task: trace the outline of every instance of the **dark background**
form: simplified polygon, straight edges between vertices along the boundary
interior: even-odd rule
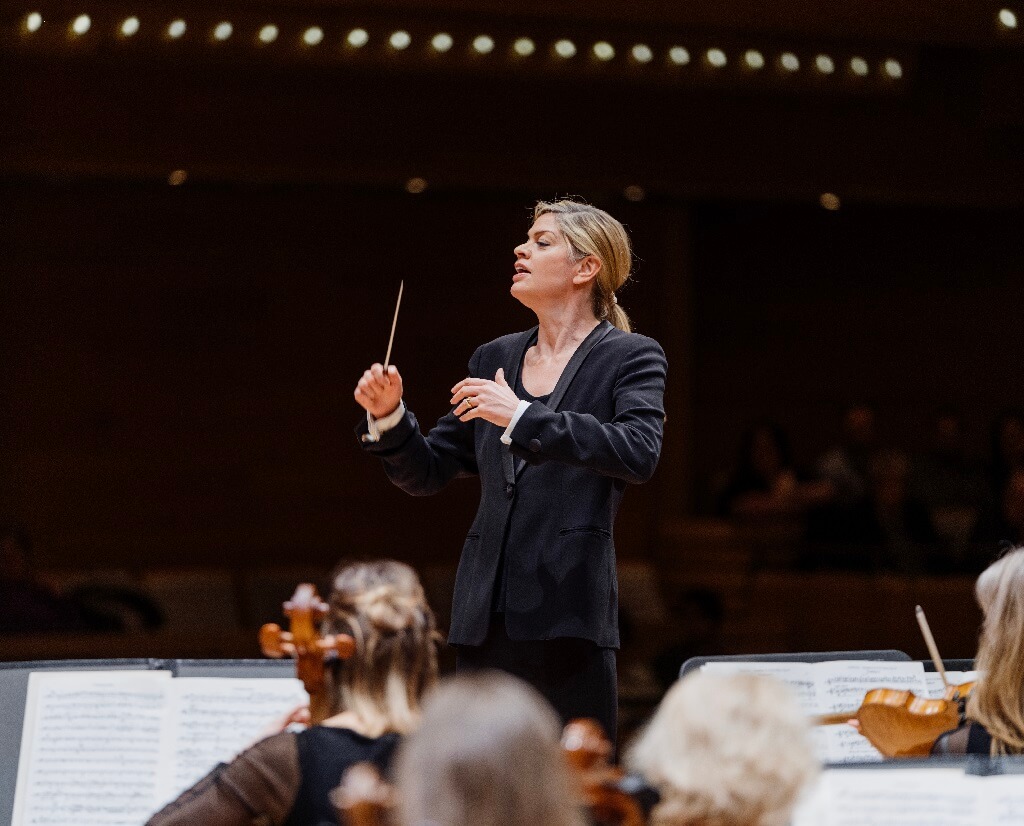
[[[446,412],[448,394],[478,343],[530,325],[531,317],[508,296],[513,248],[524,237],[533,201],[567,193],[585,197],[626,222],[638,254],[634,281],[621,298],[639,330],[663,342],[670,364],[666,445],[657,478],[629,494],[615,537],[621,557],[666,577],[734,584],[717,546],[691,538],[709,506],[711,481],[731,463],[741,429],[763,415],[784,423],[804,464],[835,440],[842,406],[865,398],[877,405],[883,439],[913,451],[926,447],[931,414],[946,403],[962,409],[972,450],[983,456],[989,423],[999,409],[1024,402],[1019,376],[1024,162],[1024,36],[996,24],[997,6],[974,2],[848,3],[839,8],[797,2],[686,8],[674,4],[393,2],[364,7],[332,2],[200,3],[46,3],[44,28],[30,36],[21,29],[29,5],[0,12],[0,517],[23,524],[34,539],[38,566],[52,571],[118,569],[143,578],[150,569],[298,565],[327,568],[342,555],[393,555],[421,566],[453,565],[478,495],[475,483],[461,481],[432,501],[407,498],[356,447],[352,390],[362,368],[383,357],[398,283],[406,282],[393,359],[406,377],[407,401],[425,424]],[[871,611],[893,614],[891,624],[858,636],[840,616],[810,643],[796,631],[741,630],[724,647],[757,650],[797,644],[888,646],[891,629],[913,624],[896,598]],[[594,39],[612,40],[619,54],[606,66],[585,57]],[[457,39],[448,56],[428,55],[425,38],[444,29]],[[575,39],[581,54],[559,63],[545,50],[563,35]],[[540,48],[528,61],[510,58],[508,43],[525,32]],[[357,54],[339,45],[355,24],[371,31],[371,44]],[[694,61],[681,69],[664,64],[664,51],[675,42],[688,46]],[[410,30],[414,46],[396,54],[380,44],[397,27]],[[465,43],[485,30],[498,42],[492,56],[471,55]],[[659,57],[647,67],[625,58],[632,42],[648,42]],[[187,37],[173,44],[158,33],[178,15],[190,22]],[[970,580],[937,586],[971,612]],[[740,54],[759,47],[770,63],[760,74],[741,68]],[[840,69],[826,79],[809,67],[818,52],[834,54]],[[969,655],[978,618],[971,613],[952,646]],[[278,43],[257,48],[253,34],[267,21],[282,27]],[[90,34],[69,39],[66,26],[83,10],[93,15]],[[236,23],[231,41],[214,45],[207,33],[220,18]],[[313,22],[324,27],[325,44],[306,50],[298,34]],[[700,57],[710,45],[726,49],[730,65],[714,71]],[[800,55],[801,70],[789,76],[773,63],[784,49]],[[133,40],[115,37],[116,25],[131,13],[143,22]],[[852,54],[868,58],[872,72],[861,80],[843,69]],[[901,59],[903,79],[885,79],[878,68],[888,56]],[[821,209],[822,192],[839,194],[841,210]],[[404,189],[414,175],[429,182],[419,195]],[[636,203],[623,194],[632,184],[645,192]],[[189,174],[182,186],[167,181],[179,168]]]

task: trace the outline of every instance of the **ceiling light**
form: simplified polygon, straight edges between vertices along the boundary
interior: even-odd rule
[[[820,195],[819,200],[820,205],[826,210],[835,211],[841,208],[840,198],[835,194],[830,192],[825,192]]]
[[[267,44],[274,42],[277,38],[279,34],[279,28],[275,25],[269,24],[264,26],[263,26],[258,34],[258,38],[262,43]]]
[[[448,52],[452,47],[454,43],[453,38],[448,33],[437,33],[431,40],[431,45],[434,50],[440,53]]]
[[[397,50],[403,50],[411,44],[411,37],[407,31],[401,30],[393,32],[389,38],[389,43],[391,47]]]
[[[535,44],[530,38],[522,37],[514,41],[513,48],[516,54],[522,57],[527,57],[531,55],[535,52]]]
[[[313,26],[306,29],[302,37],[304,43],[309,46],[315,46],[322,42],[324,35],[323,29],[317,26]]]
[[[593,51],[595,57],[602,61],[608,61],[615,57],[615,49],[611,44],[605,41],[601,41],[594,44]]]
[[[86,34],[89,30],[91,26],[91,20],[88,15],[82,14],[75,18],[71,25],[71,31],[75,34],[80,36]]]
[[[676,65],[685,65],[689,63],[691,59],[689,51],[685,48],[680,46],[673,46],[669,51],[669,60]]]
[[[1004,8],[999,11],[998,16],[998,20],[1003,27],[1009,29],[1016,29],[1018,25],[1018,19],[1016,13],[1009,9]]]
[[[744,57],[746,64],[752,69],[758,70],[764,67],[765,63],[765,60],[761,52],[756,50],[749,50],[745,53]]]
[[[43,23],[43,19],[40,13],[36,12],[32,12],[27,15],[24,22],[25,29],[29,32],[33,33],[39,30]]]
[[[785,52],[780,57],[780,64],[785,71],[794,72],[800,68],[800,63],[798,57],[794,54],[790,52]]]
[[[823,54],[818,54],[815,59],[815,65],[818,71],[824,74],[832,74],[835,70],[835,62],[830,56]]]
[[[226,21],[223,21],[216,26],[213,33],[214,38],[219,41],[225,41],[230,38],[233,32],[233,27],[231,23]]]
[[[710,65],[716,68],[721,68],[725,66],[727,62],[727,58],[724,52],[718,48],[711,48],[706,53],[706,59]]]
[[[179,19],[174,21],[168,26],[167,33],[170,38],[177,39],[181,37],[186,32],[186,25],[185,21]]]
[[[853,57],[850,61],[850,69],[855,74],[862,77],[867,75],[869,71],[868,63],[861,57]]]
[[[493,51],[495,44],[494,39],[487,35],[478,35],[473,41],[472,46],[475,51],[480,54],[488,54]]]
[[[903,74],[903,68],[901,64],[898,60],[889,58],[884,62],[884,70],[887,75],[894,80],[902,78]]]
[[[623,190],[623,194],[626,199],[632,202],[637,202],[641,201],[645,198],[646,194],[645,190],[640,185],[629,185]]]
[[[168,184],[172,186],[181,186],[187,179],[188,175],[186,171],[179,169],[171,172],[168,177]]]
[[[637,44],[632,47],[631,54],[633,59],[640,63],[649,63],[653,58],[653,52],[650,47],[645,44]]]
[[[576,54],[577,50],[575,45],[571,40],[565,39],[560,39],[554,45],[554,52],[560,57],[566,59],[572,58]]]
[[[138,18],[133,16],[126,19],[122,22],[120,29],[121,34],[126,37],[131,37],[139,31],[140,26],[140,22]]]
[[[346,39],[347,43],[354,48],[360,48],[366,45],[369,40],[369,36],[366,30],[361,28],[356,28],[349,32]]]
[[[423,178],[419,177],[415,177],[408,180],[405,185],[405,190],[411,194],[417,194],[421,193],[427,189],[429,183]]]

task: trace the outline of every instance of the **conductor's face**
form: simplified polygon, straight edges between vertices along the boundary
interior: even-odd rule
[[[569,301],[577,287],[576,283],[580,262],[574,261],[571,249],[554,216],[548,213],[538,218],[529,231],[527,241],[515,248],[516,261],[510,293],[529,308],[536,309]]]

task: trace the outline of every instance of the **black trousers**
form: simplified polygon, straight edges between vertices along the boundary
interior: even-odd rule
[[[587,717],[597,719],[614,745],[616,739],[617,698],[616,653],[614,649],[600,647],[588,640],[573,638],[519,641],[509,640],[506,629],[504,614],[493,614],[486,639],[481,646],[456,646],[456,670],[461,673],[484,669],[497,669],[513,675],[532,685],[550,702],[564,723],[576,718]]]

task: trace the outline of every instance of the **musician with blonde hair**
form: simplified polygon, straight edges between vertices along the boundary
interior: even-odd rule
[[[264,739],[235,758],[230,764],[222,764],[150,820],[148,826],[250,826],[255,822],[271,826],[315,826],[336,821],[329,796],[347,768],[356,763],[369,762],[386,771],[402,735],[410,733],[419,724],[421,698],[438,680],[436,624],[415,571],[403,563],[386,560],[344,566],[336,573],[323,631],[330,634],[348,634],[355,638],[356,650],[352,658],[325,663],[329,694],[334,695],[331,717],[299,733],[283,732]]]
[[[984,754],[989,755],[1024,754],[1024,548],[1019,547],[1011,550],[984,571],[976,581],[975,594],[984,617],[975,663],[980,678],[967,699],[965,724],[941,736],[933,748],[932,754]]]
[[[451,388],[452,409],[426,436],[402,402],[403,380],[395,366],[373,365],[358,382],[354,398],[368,413],[357,431],[365,448],[380,458],[391,481],[411,495],[434,494],[456,477],[479,476],[482,500],[463,547],[456,580],[449,642],[457,647],[457,669],[500,668],[536,686],[564,719],[596,717],[614,740],[616,716],[617,581],[613,538],[614,521],[626,486],[647,481],[655,470],[662,445],[666,359],[657,341],[635,333],[616,296],[630,275],[631,251],[625,228],[607,212],[575,200],[537,203],[526,241],[516,247],[510,294],[536,314],[538,325],[479,346],[469,361],[469,375]]]
[[[651,813],[650,826],[786,826],[802,792],[817,776],[819,765],[813,751],[809,722],[789,688],[775,678],[746,674],[722,676],[696,673],[677,682],[666,695],[656,713],[626,757],[630,770],[637,772],[659,791],[662,800]]]

